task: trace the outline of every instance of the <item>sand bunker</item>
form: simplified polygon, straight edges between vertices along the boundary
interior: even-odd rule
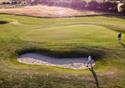
[[[18,25],[21,24],[17,21],[14,21],[12,22],[8,23],[14,25]]]
[[[41,55],[43,54],[33,53],[27,53],[25,54],[24,54],[20,56],[19,56],[17,60],[22,63],[29,64],[37,64],[41,65],[39,64],[45,65],[54,66],[66,68],[75,69],[86,69],[87,67],[86,66],[88,62],[87,63],[88,59],[86,58],[57,58]],[[95,63],[93,59],[92,61],[92,65],[95,65]]]
[[[52,6],[38,5],[34,6],[29,6],[18,8],[8,8],[10,9],[4,8],[0,9],[0,13],[14,14],[19,15],[33,16],[38,17],[70,17],[74,16],[72,17],[77,16],[82,16],[93,15],[97,15],[108,14],[106,13],[98,12],[83,10],[85,11],[81,10],[83,11],[78,10],[70,9],[72,8],[67,8]]]

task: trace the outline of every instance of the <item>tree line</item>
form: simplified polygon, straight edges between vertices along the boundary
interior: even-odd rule
[[[37,4],[41,4],[39,3],[51,6],[55,6],[68,7],[76,9],[80,9],[80,10],[84,9],[91,10],[101,11],[108,12],[113,12],[125,14],[125,0],[120,0],[122,1],[118,0],[120,1],[116,0],[118,1],[114,0],[116,1],[106,0],[108,1],[104,0],[101,2],[95,1],[97,0],[93,0],[89,2],[88,2],[81,0],[83,1],[79,0],[31,0],[31,2],[30,2],[32,5]]]

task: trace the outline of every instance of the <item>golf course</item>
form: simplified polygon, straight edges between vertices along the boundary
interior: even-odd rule
[[[19,62],[17,59],[19,56],[29,52],[36,53],[47,56],[59,59],[68,58],[82,58],[90,56],[94,59],[95,63],[93,68],[97,76],[100,88],[125,88],[125,43],[125,17],[123,16],[107,15],[78,17],[62,18],[39,18],[33,17],[4,14],[0,14],[0,88],[96,88],[96,84],[93,75],[89,69],[74,69],[66,68],[55,66],[51,66],[43,64],[28,64]],[[122,38],[121,42],[118,41],[117,36],[119,32],[122,32]]]

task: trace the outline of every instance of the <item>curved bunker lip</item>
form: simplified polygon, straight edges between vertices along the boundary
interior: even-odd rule
[[[59,59],[61,58],[56,58],[48,56],[46,56],[42,54],[31,52],[32,53],[28,52],[30,53],[25,53],[19,56],[17,59],[19,62],[27,64],[31,64],[44,65],[53,66],[66,68],[75,69],[87,69],[87,66],[88,58],[63,58]],[[94,66],[95,65],[95,61],[93,59],[92,61],[92,65]]]

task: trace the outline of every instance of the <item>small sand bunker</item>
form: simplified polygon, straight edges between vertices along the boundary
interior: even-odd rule
[[[21,24],[17,21],[14,21],[12,22],[8,23],[14,25],[18,25]]]
[[[54,66],[66,68],[75,69],[86,69],[87,67],[86,68],[88,60],[87,58],[57,58],[41,55],[43,54],[33,53],[27,53],[25,54],[21,54],[23,55],[19,56],[17,60],[22,63],[29,64],[37,64],[41,65],[39,64],[45,65]],[[95,65],[95,63],[93,59],[92,61],[92,65]]]

